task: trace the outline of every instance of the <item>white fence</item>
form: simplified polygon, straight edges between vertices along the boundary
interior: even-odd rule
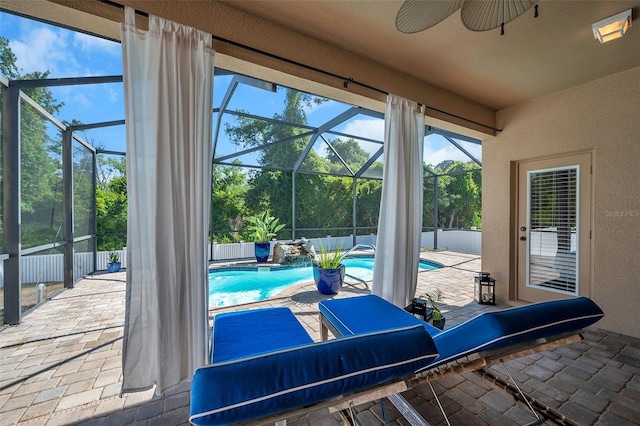
[[[481,251],[481,231],[454,230],[450,231],[438,231],[438,249],[447,249],[453,251],[480,255]],[[212,260],[216,261],[221,260],[244,259],[254,257],[254,244],[250,242],[224,244],[212,243]],[[320,238],[312,238],[308,240],[315,246],[316,250],[321,246],[331,250],[341,245],[343,249],[347,250],[353,247],[353,237],[350,235],[342,237],[333,237],[329,236]],[[366,245],[376,245],[377,237],[374,233],[367,235],[357,236],[356,243]],[[421,247],[429,249],[433,249],[433,232],[423,232],[421,239]],[[271,241],[271,247],[270,254],[273,254],[273,247],[277,241]]]
[[[58,282],[64,281],[64,254],[49,254],[47,255],[30,255],[21,257],[21,283]],[[93,253],[88,252],[74,253],[74,278],[77,280],[91,273],[95,270],[106,270],[110,251],[97,252],[97,264],[95,269],[93,263]],[[122,267],[126,267],[126,247],[123,250],[115,251],[119,256]],[[0,288],[3,288],[4,280],[4,262],[0,262]]]
[[[64,281],[63,254],[51,254],[49,255],[39,255],[23,256],[21,260],[21,268],[22,283],[50,282],[60,282]],[[468,230],[438,231],[438,248],[479,255],[481,251],[481,232]],[[254,242],[241,242],[239,243],[223,244],[211,243],[212,260],[216,261],[220,260],[249,259],[254,257]],[[74,279],[79,279],[95,270],[99,271],[106,270],[108,261],[109,252],[103,251],[97,253],[95,269],[93,263],[93,253],[74,253]],[[353,239],[351,235],[342,237],[326,237],[309,239],[317,251],[321,246],[331,250],[341,245],[343,249],[347,250],[353,247]],[[357,236],[356,240],[357,244],[368,245],[376,245],[377,236],[373,234]],[[422,232],[421,247],[433,250],[433,232]],[[118,252],[123,269],[126,268],[126,247]],[[4,262],[0,262],[0,290],[3,286],[4,281],[3,266]],[[273,254],[273,247],[276,242],[272,240],[270,254]]]
[[[226,260],[252,258],[255,256],[254,251],[254,242],[245,242],[222,244],[214,242],[211,246],[211,260],[217,261],[220,260]],[[327,236],[322,238],[314,238],[308,239],[314,246],[318,250],[321,246],[330,250],[332,250],[340,246],[346,250],[352,248],[352,236],[336,237]],[[270,255],[273,255],[273,247],[279,241],[273,240],[270,246]],[[280,242],[286,243],[291,241],[287,241],[281,240]]]
[[[451,230],[445,231],[439,230],[437,236],[437,245],[438,249],[444,249],[452,251],[480,255],[481,253],[481,243],[482,235],[481,231],[469,230]],[[434,232],[422,232],[421,247],[429,249],[433,249],[433,236]]]

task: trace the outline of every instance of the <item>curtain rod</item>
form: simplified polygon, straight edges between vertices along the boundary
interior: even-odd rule
[[[346,77],[324,70],[296,61],[246,45],[221,37],[211,34],[214,40],[255,53],[280,61],[318,73],[332,77],[343,81],[343,88],[348,89],[348,84],[354,84],[381,94],[389,95],[389,92],[380,89],[353,79],[352,77]],[[423,105],[428,109],[447,116],[464,121],[468,123],[487,128],[495,133],[503,130],[473,120],[427,105]],[[111,0],[96,0],[102,3],[125,10],[124,6]],[[149,14],[145,12],[136,10],[135,14],[148,18]],[[424,104],[418,103],[419,107]]]

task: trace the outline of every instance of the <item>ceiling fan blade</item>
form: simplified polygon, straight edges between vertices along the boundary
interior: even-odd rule
[[[537,0],[467,0],[462,4],[461,11],[461,18],[464,25],[469,29],[475,31],[485,31],[497,28],[515,19],[539,1]]]
[[[427,29],[437,24],[445,19],[461,7],[463,0],[405,0],[398,12],[396,16],[396,28],[401,32],[409,34],[419,32]]]

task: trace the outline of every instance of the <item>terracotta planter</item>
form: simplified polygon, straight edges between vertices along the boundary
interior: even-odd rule
[[[322,268],[315,264],[314,263],[313,268],[314,279],[318,290],[321,294],[330,295],[334,295],[338,293],[343,284],[345,275],[345,267],[343,264],[338,268]]]

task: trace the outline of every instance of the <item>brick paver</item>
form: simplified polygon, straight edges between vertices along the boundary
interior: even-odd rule
[[[78,282],[74,289],[62,292],[25,317],[23,323],[0,330],[0,420],[2,424],[64,425],[70,424],[97,425],[179,425],[188,423],[189,390],[187,382],[160,398],[152,390],[120,397],[122,344],[126,272],[93,276]],[[545,424],[555,424],[551,419],[564,419],[567,424],[640,424],[640,340],[592,327],[584,333],[585,341],[511,361],[505,364],[527,396],[535,399],[534,406],[547,409]],[[472,373],[446,376],[432,383],[452,425],[517,425],[531,423],[535,418],[522,402],[517,402],[506,389],[508,377],[501,366],[493,366],[483,375]],[[468,319],[487,309],[501,309],[505,307],[480,305],[473,302],[473,278],[481,268],[480,256],[449,252],[427,252],[422,257],[444,264],[446,268],[419,273],[417,295],[438,288],[444,293],[440,305],[447,319],[447,327]],[[319,294],[311,283],[290,288],[271,300],[243,306],[213,310],[211,316],[223,311],[282,305],[290,307],[313,339],[320,340],[317,303],[328,297]],[[382,403],[369,403],[354,408],[362,425],[407,425],[406,421],[387,399]],[[425,384],[404,392],[403,396],[434,426],[446,424],[429,386]],[[343,425],[340,416],[323,409],[298,418],[288,419],[287,425]],[[369,293],[363,284],[344,287],[337,297],[350,297]]]

